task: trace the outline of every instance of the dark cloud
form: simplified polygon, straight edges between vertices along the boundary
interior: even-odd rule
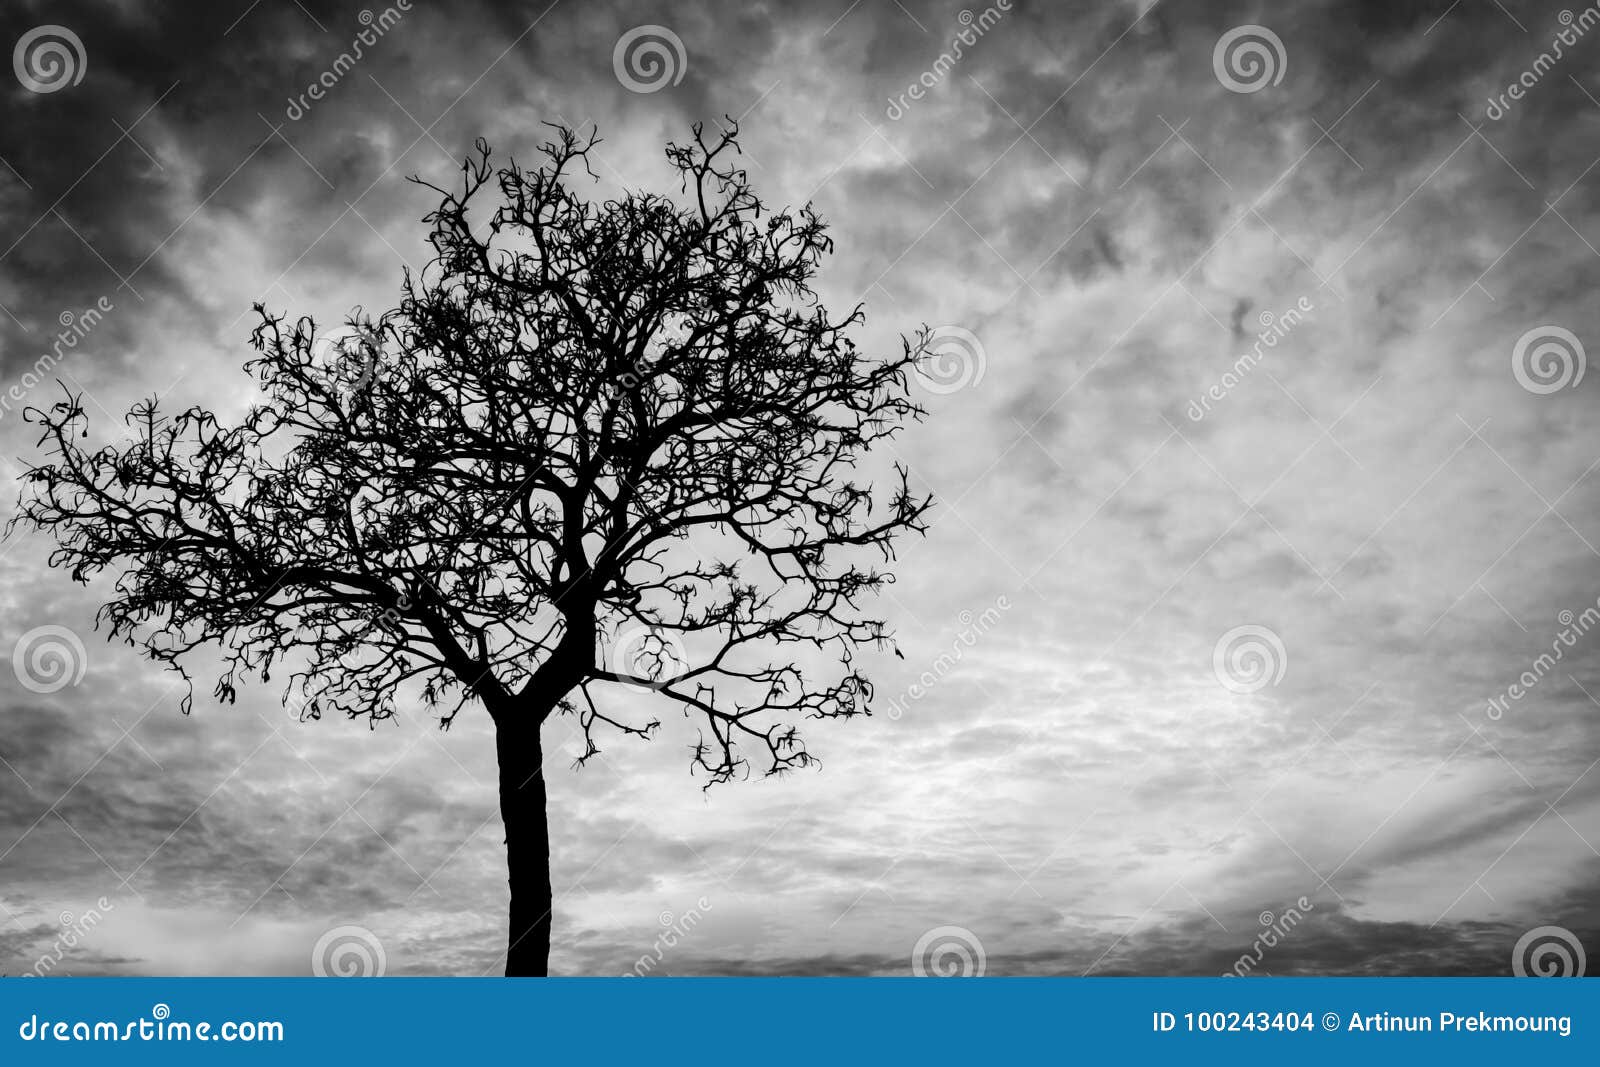
[[[660,937],[659,914],[708,900],[707,918],[661,966],[672,973],[901,974],[923,929],[958,922],[984,939],[991,974],[1217,974],[1250,948],[1257,913],[1328,879],[1334,890],[1261,964],[1276,973],[1502,973],[1522,931],[1556,923],[1599,945],[1591,843],[1600,841],[1596,647],[1587,639],[1502,720],[1482,712],[1552,642],[1553,619],[1600,596],[1591,389],[1532,399],[1506,371],[1516,337],[1546,320],[1600,338],[1592,300],[1600,189],[1589,153],[1600,111],[1591,40],[1499,120],[1484,107],[1538,57],[1557,25],[1551,4],[1016,4],[921,101],[890,118],[888,101],[930,70],[961,25],[957,5],[415,3],[319,101],[300,102],[380,6],[319,0],[149,7],[70,1],[0,10],[0,42],[53,22],[79,34],[88,63],[80,85],[36,95],[6,74],[0,96],[0,378],[13,385],[49,346],[59,315],[109,297],[117,310],[56,369],[112,415],[133,396],[172,389],[172,402],[243,406],[238,369],[251,301],[325,317],[391,300],[404,265],[420,263],[426,197],[405,175],[443,179],[478,135],[526,162],[546,120],[601,127],[596,195],[661,182],[661,145],[696,121],[743,115],[751,173],[773,203],[813,199],[834,222],[840,251],[821,281],[830,300],[868,302],[871,345],[921,323],[962,323],[984,339],[987,377],[960,396],[929,396],[933,419],[897,445],[941,503],[935,530],[907,552],[892,599],[907,659],[882,664],[884,691],[905,695],[903,715],[818,734],[824,772],[704,795],[685,771],[687,736],[608,746],[604,761],[555,782],[559,969],[620,974]],[[360,921],[384,938],[395,973],[484,973],[498,966],[504,885],[485,723],[436,736],[423,714],[376,734],[342,723],[290,723],[266,688],[183,720],[172,692],[127,653],[91,642],[84,684],[47,696],[5,682],[0,713],[0,969],[29,968],[56,935],[56,913],[108,896],[119,910],[71,962],[72,973],[304,973],[310,946],[329,925]],[[49,621],[88,631],[94,597],[46,571],[40,542],[3,542],[7,638]],[[1239,622],[1270,623],[1289,649],[1282,685],[1241,697],[1213,684],[1213,641]],[[1285,45],[1287,76],[1272,92],[1228,93],[1211,71],[1218,36],[1247,21],[1269,25]],[[631,94],[611,71],[617,35],[647,21],[678,33],[689,65],[671,92]],[[1198,423],[1188,406],[1231,367],[1267,313],[1307,296],[1317,305],[1306,324]],[[929,688],[922,681],[998,594],[1014,607]],[[32,450],[9,407],[0,419],[7,462]]]

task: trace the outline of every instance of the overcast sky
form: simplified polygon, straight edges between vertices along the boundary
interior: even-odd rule
[[[662,147],[698,120],[739,117],[752,181],[771,204],[814,202],[838,240],[819,287],[835,307],[865,301],[864,347],[887,351],[923,322],[977,341],[945,359],[956,380],[921,385],[930,416],[894,449],[938,501],[929,535],[904,551],[886,611],[906,658],[871,661],[896,714],[809,729],[822,769],[702,791],[688,771],[689,726],[664,706],[661,737],[611,740],[598,761],[552,778],[556,973],[621,974],[694,913],[659,973],[907,973],[918,938],[941,925],[970,930],[992,974],[1221,973],[1292,906],[1306,916],[1257,966],[1284,973],[1506,973],[1523,932],[1553,924],[1600,948],[1600,628],[1582,615],[1600,596],[1600,370],[1579,376],[1581,345],[1600,346],[1600,25],[1573,24],[1562,57],[1524,78],[1563,28],[1557,3],[1029,3],[993,8],[871,0],[794,4],[415,3],[319,99],[293,105],[363,30],[359,3],[224,0],[190,5],[8,3],[0,24],[7,48],[44,23],[76,32],[80,78],[38,93],[6,71],[0,96],[0,386],[49,403],[56,385],[27,386],[66,314],[113,307],[50,373],[87,392],[97,435],[141,394],[241,414],[251,303],[326,320],[393,303],[404,264],[421,264],[427,197],[405,175],[444,179],[477,136],[527,160],[547,121],[600,129],[595,194],[669,184]],[[305,973],[317,937],[343,923],[373,930],[394,974],[499,972],[506,895],[489,720],[469,711],[445,734],[416,708],[387,724],[292,721],[268,685],[182,716],[176,679],[91,633],[97,594],[46,568],[47,542],[21,532],[0,546],[0,652],[43,625],[84,638],[83,678],[49,693],[0,671],[0,971],[25,971],[103,897],[106,919],[58,965],[62,973]],[[619,37],[648,23],[682,42],[662,85],[614,60]],[[8,477],[33,454],[17,402],[0,416]],[[558,720],[546,743],[581,752]]]

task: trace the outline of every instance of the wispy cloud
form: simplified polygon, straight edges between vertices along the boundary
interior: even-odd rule
[[[750,173],[772,203],[812,199],[833,224],[839,251],[821,281],[828,300],[867,302],[866,343],[885,347],[922,322],[969,329],[984,346],[986,373],[971,389],[926,397],[932,417],[896,449],[940,502],[931,536],[906,551],[888,604],[906,657],[874,664],[885,693],[906,693],[1001,594],[1013,605],[899,715],[813,733],[822,772],[700,793],[675,721],[647,746],[619,740],[585,771],[553,779],[557,970],[619,974],[701,896],[715,906],[663,963],[665,973],[902,973],[920,933],[955,923],[983,940],[990,973],[1219,973],[1251,945],[1262,913],[1303,897],[1316,906],[1262,965],[1273,973],[1501,973],[1522,930],[1554,922],[1600,944],[1594,876],[1600,843],[1600,640],[1584,640],[1499,719],[1484,711],[1600,593],[1594,376],[1544,395],[1522,387],[1511,364],[1519,337],[1546,324],[1600,347],[1593,292],[1600,236],[1593,39],[1498,122],[1483,107],[1549,44],[1556,10],[1537,4],[1018,5],[898,122],[882,108],[937,57],[957,7],[909,16],[893,4],[727,11],[704,4],[432,7],[421,1],[298,122],[283,111],[361,27],[351,4],[219,5],[173,21],[120,5],[8,7],[0,40],[48,20],[77,29],[89,64],[81,85],[43,96],[7,81],[0,130],[0,388],[35,364],[59,315],[109,294],[118,308],[61,366],[108,434],[130,398],[155,392],[237,413],[249,398],[239,370],[251,301],[329,319],[392,299],[402,270],[426,259],[414,172],[442,179],[477,135],[525,156],[548,120],[601,128],[596,195],[665,181],[661,144],[695,121],[742,116]],[[182,720],[168,678],[89,635],[95,597],[43,568],[47,545],[20,536],[3,544],[4,651],[30,627],[61,623],[88,637],[84,682],[44,695],[0,674],[1,955],[31,966],[64,911],[107,895],[118,908],[63,972],[299,972],[323,929],[357,921],[385,940],[392,973],[496,971],[505,891],[487,722],[466,717],[446,735],[415,712],[390,729],[289,720],[266,688]],[[670,27],[685,44],[685,78],[644,95],[617,83],[611,49],[622,32],[645,21]],[[1267,25],[1283,43],[1283,79],[1253,93],[1230,92],[1214,74],[1215,43],[1247,22]],[[1235,693],[1213,673],[1217,640],[1243,624],[1275,634],[1287,663],[1278,683]],[[1305,299],[1313,308],[1197,421],[1185,411],[1254,345],[1262,321]],[[33,444],[17,417],[0,418],[0,452],[15,466]]]

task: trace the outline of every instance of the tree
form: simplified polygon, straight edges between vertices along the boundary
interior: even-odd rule
[[[259,306],[247,364],[266,398],[235,426],[198,407],[167,418],[150,399],[131,409],[126,443],[89,450],[80,394],[27,415],[40,426],[45,461],[27,471],[20,519],[56,537],[52,562],[82,582],[109,570],[120,576],[96,623],[190,680],[184,665],[202,645],[225,650],[215,697],[231,703],[242,680],[290,669],[285,700],[374,722],[393,716],[401,693],[415,693],[447,729],[468,702],[485,708],[495,731],[511,896],[506,974],[547,974],[552,902],[542,725],[556,714],[576,717],[590,759],[603,729],[649,739],[660,725],[631,714],[617,687],[654,691],[698,724],[690,767],[710,785],[749,775],[748,751],[768,775],[813,764],[795,721],[869,714],[873,687],[854,659],[857,649],[891,644],[884,621],[864,615],[863,600],[885,586],[897,536],[922,529],[930,500],[909,490],[906,470],[871,453],[922,411],[908,396],[909,379],[928,344],[925,329],[887,358],[865,358],[849,337],[863,310],[834,317],[812,291],[814,271],[833,243],[812,207],[769,213],[737,166],[737,128],[667,147],[681,196],[634,192],[597,204],[573,191],[598,141],[557,126],[537,169],[495,164],[480,140],[452,189],[413,179],[441,197],[425,221],[435,258],[419,273],[406,272],[398,306],[374,318],[357,311],[328,335]]]

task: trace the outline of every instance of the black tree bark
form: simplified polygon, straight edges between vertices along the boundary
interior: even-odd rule
[[[553,896],[550,875],[549,827],[540,728],[541,716],[501,721],[496,727],[501,812],[505,828],[510,895],[508,944],[505,974],[509,977],[523,976],[544,977],[548,972]]]

